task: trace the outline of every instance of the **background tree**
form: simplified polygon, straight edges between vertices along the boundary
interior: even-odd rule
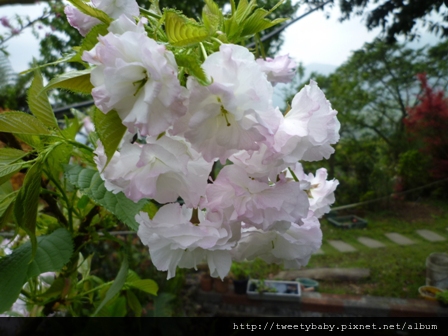
[[[428,79],[426,74],[419,74],[418,76],[423,92],[419,97],[419,104],[409,109],[409,115],[404,121],[410,140],[416,142],[421,152],[429,157],[428,171],[433,178],[440,179],[448,177],[448,101],[443,90],[434,91],[428,83]]]
[[[448,70],[446,65],[448,60],[448,42],[442,42],[432,48],[411,49],[401,44],[389,45],[379,39],[371,43],[366,43],[362,49],[355,51],[351,57],[332,74],[325,76],[316,74],[312,75],[324,92],[334,108],[338,111],[338,118],[341,123],[341,140],[337,147],[336,153],[327,164],[331,176],[337,177],[341,182],[341,186],[338,190],[337,200],[342,204],[389,195],[400,176],[400,167],[414,166],[414,174],[423,178],[416,180],[417,187],[427,180],[427,174],[424,180],[420,169],[424,158],[415,156],[412,151],[416,150],[415,144],[408,141],[404,121],[408,117],[408,112],[421,103],[417,98],[423,92],[416,75],[423,72],[427,73],[431,84],[445,90],[448,85]]]

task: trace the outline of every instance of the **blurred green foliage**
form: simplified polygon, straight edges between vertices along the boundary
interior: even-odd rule
[[[418,97],[422,90],[416,74],[426,73],[430,84],[443,90],[448,89],[448,41],[442,41],[436,46],[413,49],[401,44],[388,44],[378,39],[371,43],[367,43],[359,50],[355,51],[351,57],[333,73],[327,76],[314,73],[310,77],[315,79],[338,114],[338,118],[341,124],[341,139],[335,147],[336,151],[327,162],[304,163],[305,171],[312,171],[323,166],[328,169],[330,178],[336,178],[341,182],[336,191],[337,206],[364,201],[390,195],[393,191],[401,191],[420,186],[430,181],[428,173],[427,159],[416,151],[416,144],[409,141],[403,121],[407,118],[409,109],[419,104]],[[429,194],[423,190],[406,196],[413,198]],[[406,185],[401,184],[406,179]]]

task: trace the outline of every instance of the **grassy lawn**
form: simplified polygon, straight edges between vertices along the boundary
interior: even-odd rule
[[[346,230],[337,228],[324,219],[321,222],[324,239],[322,249],[325,254],[312,256],[307,268],[325,267],[358,268],[368,268],[372,271],[370,278],[357,283],[343,282],[320,281],[320,291],[326,293],[368,295],[407,298],[418,298],[418,287],[425,285],[426,277],[426,258],[433,252],[448,252],[448,204],[439,202],[423,203],[403,203],[391,211],[367,212],[362,216],[368,220],[367,228],[361,229],[350,229]],[[400,246],[389,240],[384,234],[389,232],[397,232],[413,240],[416,244],[408,246]],[[437,242],[429,242],[425,240],[414,231],[420,229],[427,229],[433,231],[446,238],[447,241]],[[339,252],[326,242],[326,240],[342,240],[356,248],[357,252],[343,253]],[[372,249],[368,248],[357,241],[357,237],[368,237],[382,242],[387,247]]]

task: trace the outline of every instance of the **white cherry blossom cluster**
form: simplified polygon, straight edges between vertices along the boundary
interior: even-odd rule
[[[95,5],[117,19],[110,25],[108,35],[100,36],[97,46],[83,54],[83,60],[95,66],[91,73],[92,93],[96,106],[105,113],[115,110],[128,130],[121,147],[108,163],[103,144],[97,142],[96,162],[107,189],[115,193],[122,192],[134,202],[148,197],[163,205],[151,220],[145,211],[136,216],[139,227],[138,234],[144,244],[148,246],[153,263],[160,271],[168,271],[168,278],[175,276],[177,267],[194,268],[205,259],[213,276],[223,278],[229,272],[232,261],[252,260],[258,257],[268,262],[280,263],[289,268],[301,268],[321,245],[322,235],[318,218],[330,210],[338,180],[328,181],[326,169],[319,169],[315,176],[305,174],[299,161],[316,161],[328,158],[334,151],[331,145],[338,141],[340,124],[333,109],[316,83],[312,81],[295,95],[289,111],[285,115],[272,104],[273,84],[292,81],[296,64],[286,56],[257,61],[248,49],[239,45],[223,44],[203,61],[202,68],[212,84],[204,85],[191,75],[183,87],[178,80],[178,68],[173,53],[163,44],[148,37],[144,27],[146,21],[141,17],[136,24],[135,0],[121,1],[91,0]],[[69,22],[85,34],[86,20],[68,8]],[[217,160],[224,166],[213,181],[209,176]],[[132,142],[136,135],[145,141]]]

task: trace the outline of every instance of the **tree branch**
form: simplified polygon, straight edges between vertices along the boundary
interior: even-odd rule
[[[369,125],[363,122],[361,122],[361,126],[368,128],[372,130],[377,134],[391,147],[393,147],[393,145],[389,139],[376,127],[371,125]]]
[[[30,21],[25,25],[21,27],[18,33],[13,33],[9,36],[0,41],[0,45],[3,44],[12,38],[18,35],[24,30],[32,26],[37,22],[46,18],[49,17],[49,14],[44,14],[39,17],[31,21]],[[1,3],[2,0],[0,0],[0,6],[2,6]]]
[[[39,196],[48,204],[48,209],[51,213],[55,215],[55,216],[58,220],[60,222],[67,228],[68,226],[68,222],[66,218],[58,206],[56,200],[49,194],[43,193]],[[41,181],[41,187],[46,188],[44,181]]]

